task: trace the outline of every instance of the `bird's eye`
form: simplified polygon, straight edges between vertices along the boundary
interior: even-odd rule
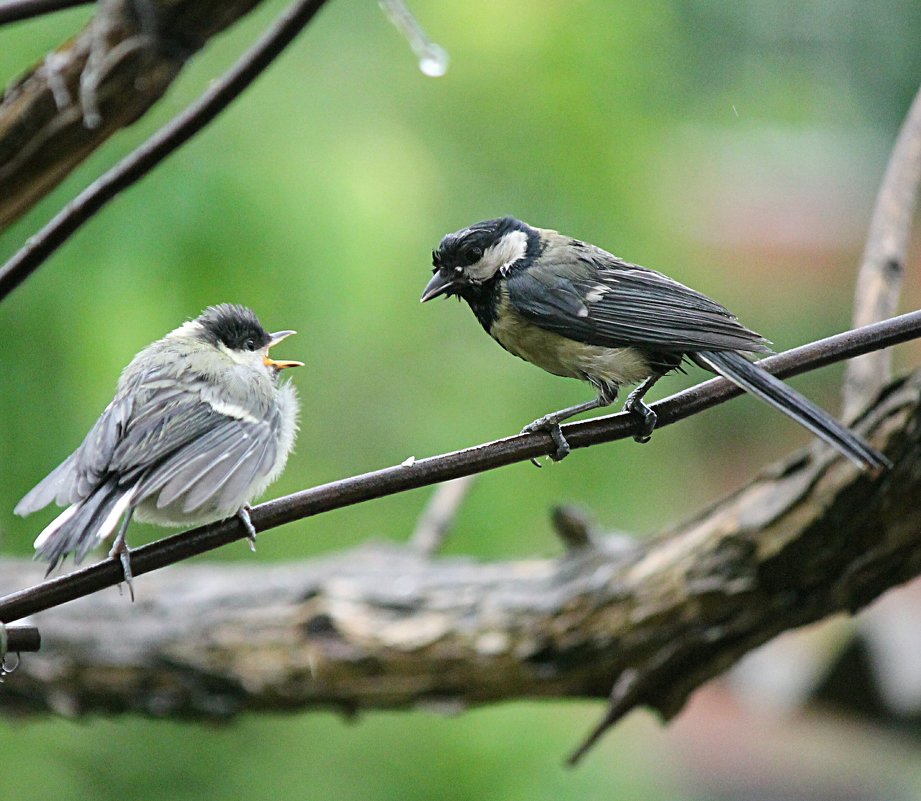
[[[465,255],[465,259],[468,264],[474,264],[482,258],[483,254],[483,249],[479,247],[472,247],[467,251]]]
[[[249,338],[244,342],[244,346],[246,350],[251,351],[256,351],[256,343],[253,338]]]

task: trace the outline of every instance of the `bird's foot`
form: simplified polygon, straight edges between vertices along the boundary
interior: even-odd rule
[[[521,432],[522,434],[544,432],[549,434],[557,448],[555,452],[548,455],[556,463],[570,454],[571,448],[564,436],[558,419],[552,415],[547,415],[536,420],[524,427]],[[536,457],[532,457],[531,462],[540,469],[541,465]]]
[[[135,602],[135,596],[133,588],[133,574],[130,562],[130,550],[123,537],[118,537],[115,541],[108,555],[113,558],[118,557],[120,561],[123,573],[125,584],[127,585],[131,602]]]
[[[634,440],[640,443],[646,443],[650,441],[652,433],[656,426],[657,422],[657,414],[640,399],[634,399],[629,396],[624,407],[625,411],[629,412],[637,421],[637,428],[633,436]]]
[[[250,516],[250,509],[249,505],[243,505],[238,511],[236,515],[243,525],[247,533],[247,538],[251,551],[255,553],[256,549],[256,539],[257,533]]]

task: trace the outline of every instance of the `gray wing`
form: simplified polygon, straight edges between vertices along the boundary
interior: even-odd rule
[[[742,325],[726,308],[706,296],[654,271],[622,261],[602,249],[571,239],[568,247],[548,249],[542,258],[549,266],[538,265],[510,274],[507,284],[509,300],[516,310],[535,325],[585,343],[609,347],[636,345],[665,352],[681,353],[706,350],[770,351],[764,339]]]
[[[157,509],[174,507],[186,515],[200,509],[233,509],[248,501],[253,486],[270,473],[277,456],[277,432],[280,421],[280,414],[275,410],[266,420],[257,422],[220,415],[221,421],[202,435],[178,448],[148,471],[140,481],[135,496],[136,504],[155,495]]]
[[[108,464],[130,418],[133,404],[128,398],[113,400],[96,422],[77,450],[27,494],[13,509],[17,515],[27,515],[44,507],[54,501],[62,507],[86,499],[104,483],[108,474]]]
[[[102,414],[77,450],[18,503],[14,512],[24,516],[54,501],[63,506],[86,499],[114,476],[119,487],[129,487],[140,481],[134,503],[164,488],[172,477],[171,492],[181,485],[188,489],[196,482],[201,484],[194,500],[203,503],[222,490],[229,496],[257,475],[264,460],[275,457],[272,421],[265,423],[252,423],[222,414],[202,399],[194,386],[177,385],[175,381],[162,379],[156,369],[141,371],[128,382]],[[205,493],[205,467],[210,469],[216,487]],[[191,473],[197,466],[202,473],[199,477]]]

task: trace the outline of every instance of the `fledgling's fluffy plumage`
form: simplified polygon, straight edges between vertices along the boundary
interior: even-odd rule
[[[244,510],[281,472],[294,443],[299,404],[292,384],[278,381],[279,370],[302,363],[270,359],[268,350],[294,331],[268,334],[250,308],[223,303],[209,308],[140,352],[123,371],[114,397],[76,451],[20,501],[14,512],[25,516],[53,502],[67,507],[36,539],[37,554],[54,566],[68,553],[74,553],[78,563],[93,546],[110,536],[121,519],[122,523],[112,552],[120,555],[130,581],[130,570],[123,536],[130,518],[171,526],[200,525],[243,513],[244,524],[249,522]]]
[[[655,414],[641,399],[657,380],[687,359],[723,376],[787,414],[862,467],[876,469],[889,465],[885,457],[798,393],[748,359],[744,353],[770,352],[765,339],[744,326],[724,306],[660,273],[622,260],[596,246],[547,229],[535,228],[511,216],[480,222],[445,236],[433,254],[434,274],[422,296],[423,302],[440,295],[455,295],[465,299],[486,331],[507,351],[556,375],[586,380],[598,391],[597,399],[544,416],[526,427],[525,431],[548,430],[557,445],[556,459],[564,458],[569,449],[558,424],[574,414],[613,403],[621,386],[640,383],[624,406],[638,418],[637,440],[647,441],[656,423]]]

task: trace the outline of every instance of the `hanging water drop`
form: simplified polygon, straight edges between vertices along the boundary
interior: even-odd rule
[[[422,73],[430,77],[442,77],[447,71],[449,64],[449,56],[446,50],[439,45],[431,43],[424,54],[419,57],[419,68]]]
[[[387,17],[406,39],[419,60],[419,70],[428,77],[441,77],[446,73],[449,63],[449,57],[447,51],[439,45],[431,41],[403,0],[379,0],[379,5]]]

